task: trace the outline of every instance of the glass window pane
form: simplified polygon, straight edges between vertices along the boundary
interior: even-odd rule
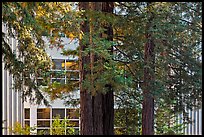
[[[53,117],[57,117],[58,114],[62,120],[63,118],[64,120],[65,114],[65,109],[52,109],[52,119]]]
[[[50,121],[47,121],[37,120],[37,127],[50,127]]]
[[[25,119],[30,119],[30,108],[25,108]]]
[[[75,61],[66,60],[66,70],[78,70],[79,69],[78,65],[79,64]]]
[[[43,109],[37,109],[37,119],[50,119],[50,108],[45,108]]]
[[[65,60],[61,59],[53,59],[53,65],[52,69],[56,69],[59,70],[65,69],[64,63],[65,65]]]
[[[47,129],[37,129],[37,135],[50,135],[49,130]]]
[[[30,127],[30,122],[31,121],[27,120],[25,121],[25,125],[26,125]]]
[[[66,109],[66,112],[68,119],[79,119],[79,109]]]
[[[71,126],[75,127],[79,127],[79,120],[70,120],[69,123]]]

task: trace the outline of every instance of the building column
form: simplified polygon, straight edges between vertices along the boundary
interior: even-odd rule
[[[31,103],[30,108],[30,127],[36,127],[37,125],[37,105],[32,105]],[[37,129],[32,133],[36,133],[37,135]]]

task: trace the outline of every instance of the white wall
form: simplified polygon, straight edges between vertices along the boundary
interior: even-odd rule
[[[44,42],[45,40],[46,47],[46,51],[51,57],[51,58],[55,59],[56,58],[60,58],[65,59],[74,58],[71,56],[65,56],[60,53],[62,53],[62,49],[60,48],[56,48],[58,47],[53,46],[53,48],[50,48],[51,44],[50,46],[48,39],[45,37],[43,37]],[[76,39],[71,40],[65,37],[60,38],[62,39],[62,44],[64,45],[64,49],[66,49],[75,50],[79,44],[78,40]],[[78,57],[74,57],[77,59],[78,59]]]
[[[16,90],[12,88],[12,84],[14,83],[12,76],[13,75],[10,75],[8,71],[4,69],[5,64],[2,59],[2,120],[6,122],[2,124],[2,127],[4,127],[2,130],[2,134],[5,135],[11,134],[8,129],[9,127],[13,127],[14,125],[17,121],[21,123],[22,125],[23,121],[23,105],[20,92],[16,92]],[[13,38],[9,38],[9,39],[5,41],[8,42],[11,46],[13,52],[15,52],[16,47],[17,43],[17,40]],[[2,32],[7,33],[7,31],[6,27],[2,22]]]

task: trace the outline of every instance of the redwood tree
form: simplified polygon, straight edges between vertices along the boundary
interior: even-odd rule
[[[95,73],[103,73],[103,69],[97,72],[94,71],[94,67],[97,61],[101,63],[101,68],[103,68],[103,63],[108,61],[97,55],[92,51],[85,52],[89,48],[94,48],[94,44],[92,38],[93,32],[97,31],[98,27],[102,27],[106,30],[98,35],[98,37],[104,37],[103,33],[107,35],[106,39],[111,41],[113,32],[111,26],[106,24],[98,23],[100,26],[94,24],[98,20],[95,18],[86,16],[86,11],[96,12],[100,11],[104,12],[104,14],[113,12],[113,2],[95,2],[91,3],[87,2],[80,2],[79,5],[80,10],[85,10],[85,13],[82,15],[87,19],[81,25],[81,31],[83,32],[84,36],[80,42],[80,54],[79,58],[80,62],[80,104],[81,112],[80,110],[81,120],[80,131],[81,135],[109,135],[113,134],[113,130],[114,128],[113,123],[114,113],[114,109],[113,92],[111,84],[106,84],[104,88],[108,89],[106,93],[102,93],[99,89],[96,90],[94,86],[94,81],[93,77]],[[87,89],[82,82],[88,79],[90,82],[90,87],[92,87]]]
[[[153,92],[154,72],[154,62],[155,57],[154,52],[154,44],[153,40],[149,31],[151,28],[151,22],[153,18],[153,14],[151,13],[150,8],[151,5],[148,5],[151,3],[148,3],[147,7],[148,9],[149,18],[146,27],[146,36],[147,42],[145,43],[144,50],[144,65],[145,63],[144,72],[144,82],[143,89],[144,87],[143,94],[142,113],[142,135],[153,135],[154,133],[154,103]]]

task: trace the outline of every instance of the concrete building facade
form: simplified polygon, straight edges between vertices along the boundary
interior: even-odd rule
[[[9,73],[9,71],[4,69],[5,65],[5,63],[2,58],[2,129],[2,134],[5,135],[10,135],[13,133],[8,129],[12,127],[13,127],[16,122],[23,123],[24,105],[22,102],[21,96],[21,92],[17,91],[13,88],[13,84],[14,82],[12,76],[13,75]],[[16,49],[18,42],[17,40],[13,38],[8,38],[10,39],[5,39],[11,46],[11,48],[13,52],[17,52]],[[6,28],[7,28],[5,24],[2,23],[2,32],[7,33],[8,33]]]

